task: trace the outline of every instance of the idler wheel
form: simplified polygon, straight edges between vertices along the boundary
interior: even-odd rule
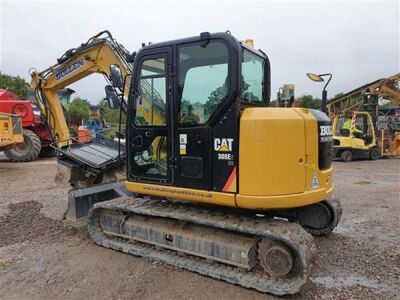
[[[288,275],[293,268],[294,262],[293,257],[289,250],[285,246],[278,243],[266,240],[262,240],[259,245],[258,254],[261,266],[263,267],[266,272],[275,277],[282,277]]]

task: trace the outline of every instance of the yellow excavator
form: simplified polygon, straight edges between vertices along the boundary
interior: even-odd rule
[[[236,39],[229,33],[203,33],[193,37],[146,45],[131,55],[106,32],[102,32],[77,48],[67,51],[56,64],[42,72],[32,72],[32,82],[55,139],[54,147],[60,152],[59,162],[80,176],[71,176],[70,183],[76,183],[78,178],[92,178],[84,186],[73,184],[69,194],[68,217],[88,217],[88,231],[93,241],[105,247],[156,260],[234,284],[278,295],[294,294],[305,284],[309,275],[315,249],[312,235],[328,235],[338,224],[342,212],[339,200],[333,198],[332,129],[330,119],[321,111],[299,108],[269,108],[270,92],[270,62],[264,52]],[[105,90],[110,106],[126,113],[125,145],[104,139],[82,144],[70,137],[60,103],[56,97],[56,91],[94,72],[103,73],[110,83]],[[125,166],[125,178],[107,179],[103,174],[120,172],[121,164]]]
[[[54,138],[60,146],[70,143],[70,133],[67,124],[62,105],[61,106],[57,92],[74,83],[94,73],[104,74],[107,80],[109,71],[109,66],[114,63],[118,62],[122,71],[122,76],[127,76],[126,70],[131,70],[125,57],[130,53],[122,46],[116,43],[109,32],[105,31],[98,34],[79,47],[67,51],[58,59],[56,64],[40,72],[33,69],[31,73],[32,80],[31,85],[35,93],[36,99],[43,114],[46,118]]]
[[[24,139],[22,130],[22,122],[19,116],[2,113],[0,113],[0,152],[11,148],[17,145],[24,145]]]
[[[85,187],[97,183],[124,177],[121,167],[125,164],[125,147],[118,145],[111,139],[103,138],[90,144],[79,143],[79,139],[71,135],[71,131],[67,124],[67,113],[59,100],[59,92],[68,86],[94,73],[104,75],[105,81],[110,81],[110,65],[118,65],[124,78],[130,77],[132,70],[132,63],[128,61],[132,58],[127,50],[115,40],[109,31],[102,31],[78,47],[70,49],[57,59],[57,63],[39,72],[35,69],[31,69],[31,95],[37,102],[42,114],[46,118],[48,127],[54,140],[53,146],[62,156],[59,160],[59,170],[56,178],[61,181],[68,181],[72,187]],[[155,123],[164,113],[161,108],[146,103],[142,107],[142,115],[146,118],[153,118]],[[123,100],[120,104],[114,104],[113,109],[117,105],[121,109],[121,113],[126,113],[128,92],[130,83],[127,79]],[[150,92],[150,86],[143,86],[144,92]],[[152,97],[155,102],[157,96],[153,91]],[[106,190],[106,194],[111,193]]]

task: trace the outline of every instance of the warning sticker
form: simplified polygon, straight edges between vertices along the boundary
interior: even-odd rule
[[[179,140],[180,144],[187,144],[187,134],[180,134],[179,136]]]
[[[180,155],[186,155],[187,153],[186,149],[187,141],[187,134],[181,134],[179,135],[180,149]]]
[[[320,187],[318,178],[316,173],[314,173],[314,174],[311,185],[311,189],[316,189]]]
[[[180,155],[186,155],[186,144],[180,144]]]

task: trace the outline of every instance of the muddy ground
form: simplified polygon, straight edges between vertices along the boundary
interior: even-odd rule
[[[0,299],[7,299],[276,299],[270,295],[232,285],[141,258],[131,256],[96,246],[89,238],[84,225],[62,220],[66,202],[66,190],[53,182],[57,164],[54,159],[44,159],[29,163],[10,163],[0,153]],[[299,294],[287,298],[292,299],[397,299],[400,283],[400,189],[399,185],[400,160],[382,160],[345,163],[335,162],[336,197],[341,198],[344,211],[341,222],[332,235],[316,239],[318,253],[310,280]]]

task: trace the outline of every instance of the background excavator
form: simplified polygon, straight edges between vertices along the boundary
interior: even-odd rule
[[[109,69],[111,64],[118,63],[122,70],[124,76],[131,72],[131,64],[127,62],[128,52],[124,47],[116,42],[108,31],[104,31],[91,38],[85,43],[76,48],[68,50],[58,59],[57,63],[40,72],[34,70],[31,74],[32,79],[31,86],[42,115],[45,116],[53,141],[51,145],[62,153],[67,154],[74,153],[74,155],[63,155],[59,160],[59,171],[57,175],[57,181],[67,181],[73,187],[83,187],[101,182],[108,173],[112,178],[124,163],[124,147],[119,147],[117,142],[104,137],[90,143],[80,143],[79,133],[74,137],[68,125],[64,110],[59,99],[59,91],[76,82],[94,73],[103,74],[106,80],[109,80]],[[126,100],[123,100],[121,110],[126,111]]]
[[[69,217],[88,216],[88,231],[95,242],[105,247],[157,260],[235,284],[279,295],[296,293],[307,281],[315,249],[311,234],[318,235],[329,234],[339,222],[341,211],[339,200],[332,198],[333,189],[331,156],[332,144],[332,129],[330,119],[320,111],[300,108],[269,108],[270,92],[270,63],[266,54],[233,37],[230,33],[203,33],[198,36],[148,45],[131,55],[106,32],[102,32],[77,48],[67,51],[56,64],[42,72],[32,72],[32,83],[55,142],[53,146],[60,152],[59,163],[70,171]],[[106,93],[110,106],[126,114],[126,146],[106,138],[83,143],[71,137],[55,91],[95,72],[104,74],[111,85],[106,86]]]

